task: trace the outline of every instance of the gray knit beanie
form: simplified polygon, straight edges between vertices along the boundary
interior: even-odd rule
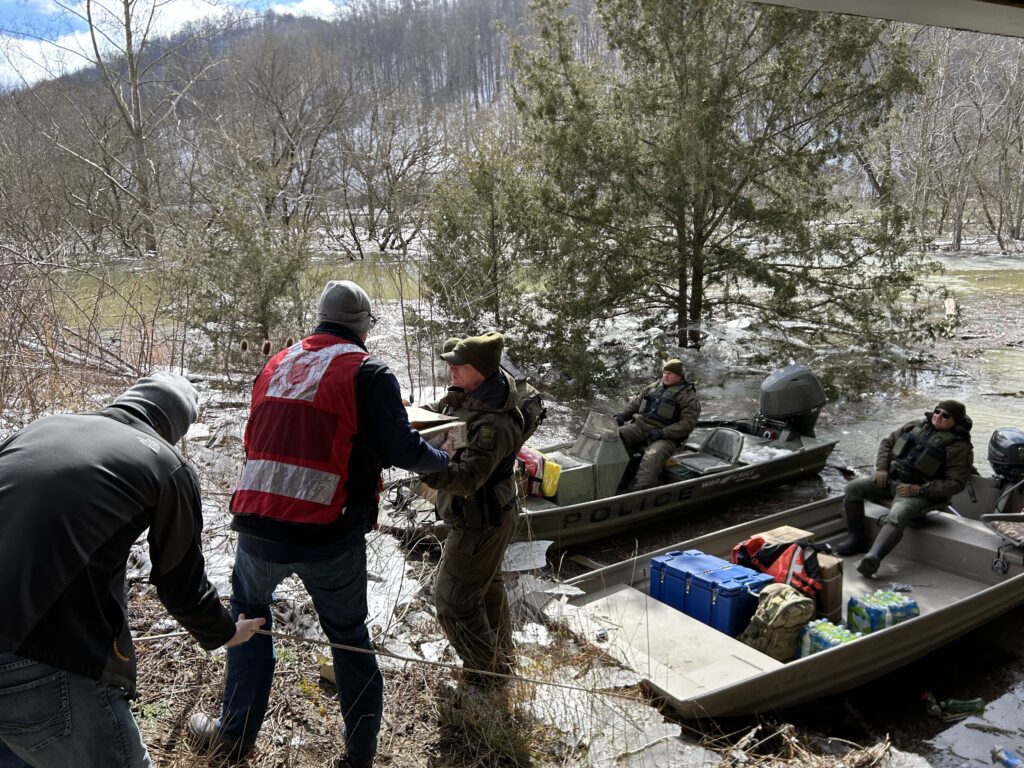
[[[159,431],[169,443],[175,444],[182,438],[198,417],[198,393],[188,380],[177,374],[159,371],[140,379],[114,401],[114,405],[127,409],[146,420]]]
[[[317,323],[330,322],[345,326],[361,337],[365,336],[373,325],[374,319],[371,313],[370,299],[364,290],[353,281],[331,281],[326,284],[320,297],[317,314]]]

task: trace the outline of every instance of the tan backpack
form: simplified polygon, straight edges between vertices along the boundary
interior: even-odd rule
[[[772,583],[765,586],[758,594],[758,606],[748,626],[738,637],[740,641],[780,661],[792,659],[796,652],[798,632],[813,617],[815,609],[814,601],[790,585],[781,583]]]

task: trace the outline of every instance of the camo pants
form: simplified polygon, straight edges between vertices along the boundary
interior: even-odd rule
[[[667,460],[676,450],[678,444],[675,440],[662,439],[648,445],[646,435],[649,430],[657,427],[634,421],[619,428],[619,435],[627,450],[631,454],[645,448],[641,462],[631,486],[635,490],[645,489],[657,485]]]
[[[858,478],[847,483],[844,493],[845,501],[865,501],[884,502],[892,500],[891,508],[883,521],[896,525],[902,530],[910,521],[924,516],[927,511],[942,505],[944,500],[924,497],[901,497],[895,495],[895,482],[890,482],[885,488],[875,484],[872,478]]]

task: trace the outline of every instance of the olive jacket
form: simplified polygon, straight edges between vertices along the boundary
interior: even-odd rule
[[[522,443],[523,419],[517,407],[516,385],[508,374],[500,370],[470,392],[454,387],[440,400],[426,408],[456,417],[467,424],[467,445],[457,451],[446,469],[421,477],[425,485],[438,491],[436,506],[442,519],[453,525],[465,524],[462,504],[487,486],[492,490],[501,513],[518,512],[517,488],[513,474],[515,458]]]
[[[894,480],[916,484],[924,488],[926,497],[937,499],[950,498],[963,490],[972,472],[974,459],[970,432],[973,422],[968,418],[944,435],[932,427],[929,412],[924,419],[908,422],[883,439],[880,443],[876,458],[876,469],[890,473]],[[917,464],[921,477],[897,477],[907,471],[894,453],[904,434],[912,441],[930,445],[937,461],[929,466]],[[910,437],[916,429],[917,437]]]
[[[618,414],[627,424],[630,420],[645,430],[662,429],[664,439],[680,442],[686,439],[697,424],[701,409],[693,382],[683,381],[670,387],[665,387],[660,380],[648,386],[622,411]],[[664,406],[659,407],[659,403],[674,402],[674,413],[666,413]]]

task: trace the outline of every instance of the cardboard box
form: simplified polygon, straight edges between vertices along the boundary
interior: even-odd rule
[[[435,447],[440,448],[449,433],[454,434],[454,449],[464,448],[467,443],[467,426],[465,422],[459,421],[451,421],[429,427],[415,427],[422,437]]]
[[[465,422],[459,420],[452,416],[441,414],[415,405],[407,405],[406,410],[411,426],[419,432],[422,437],[436,447],[440,447],[449,431],[454,431],[454,447],[458,449],[464,447],[467,443],[467,428]]]
[[[432,411],[422,407],[413,405],[405,405],[408,418],[414,428],[429,427],[448,422],[456,421],[456,417]]]
[[[756,534],[762,537],[766,544],[773,544],[799,542],[813,542],[815,537],[813,533],[792,526],[784,525]]]
[[[818,553],[817,557],[820,569],[820,579],[822,586],[816,597],[816,618],[825,618],[834,624],[841,624],[843,611],[843,562],[841,558],[823,553]]]

